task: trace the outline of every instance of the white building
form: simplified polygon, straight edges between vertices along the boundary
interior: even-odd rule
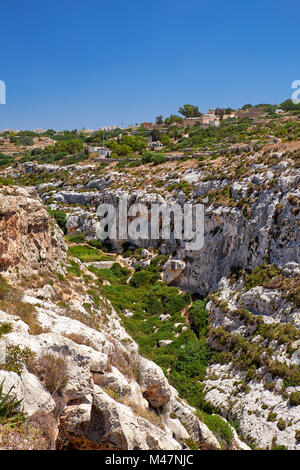
[[[98,156],[102,158],[109,158],[111,156],[112,152],[110,149],[102,147],[98,147],[97,152],[98,152]]]

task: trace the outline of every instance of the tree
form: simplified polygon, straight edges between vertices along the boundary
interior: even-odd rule
[[[170,138],[167,134],[163,134],[161,138],[160,139],[161,143],[165,146],[169,145],[170,143]]]
[[[167,118],[165,120],[165,124],[170,125],[176,123],[181,123],[183,119],[183,118],[177,115],[172,114]]]
[[[163,116],[159,115],[161,116],[157,116],[156,119],[156,124],[160,125],[163,124]]]
[[[215,112],[215,116],[216,115],[220,116],[221,121],[222,120],[225,113],[225,110],[222,108],[216,108]]]
[[[185,105],[179,108],[179,113],[188,118],[197,117],[201,116],[201,114],[198,107],[190,104],[185,104]]]
[[[152,141],[158,141],[160,138],[160,131],[158,129],[154,129],[152,130],[151,130],[150,134],[152,138]]]

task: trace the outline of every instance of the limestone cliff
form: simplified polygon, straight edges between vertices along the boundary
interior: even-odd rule
[[[3,396],[7,393],[21,401],[15,411],[23,411],[26,416],[26,430],[18,434],[16,429],[9,429],[0,421],[0,448],[105,449],[186,449],[194,442],[201,448],[221,448],[220,442],[203,422],[198,418],[194,409],[181,399],[175,389],[169,385],[160,367],[139,355],[137,345],[126,332],[110,303],[104,298],[95,296],[92,289],[96,277],[82,264],[83,278],[65,277],[61,274],[66,272],[66,248],[62,232],[50,217],[34,191],[8,187],[1,189],[1,265],[2,271],[0,291],[0,382]],[[239,449],[247,448],[232,428],[231,448]]]

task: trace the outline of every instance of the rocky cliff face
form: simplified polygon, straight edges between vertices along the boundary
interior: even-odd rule
[[[23,189],[15,187],[5,187],[0,189],[0,272],[4,273],[8,276],[16,275],[29,276],[40,273],[42,270],[53,272],[63,272],[62,265],[66,258],[66,246],[59,229],[57,225],[53,223],[48,213],[41,203],[37,193],[32,189]]]

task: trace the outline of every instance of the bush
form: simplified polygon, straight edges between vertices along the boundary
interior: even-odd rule
[[[8,300],[10,297],[11,291],[11,287],[5,279],[0,275],[0,300]]]
[[[81,270],[79,266],[75,261],[71,260],[70,259],[70,264],[71,266],[67,268],[68,272],[73,274],[77,277],[81,277]]]
[[[0,339],[2,335],[9,334],[11,331],[12,333],[13,328],[11,324],[9,323],[3,323],[0,327]]]
[[[132,277],[129,282],[130,286],[137,288],[142,286],[146,286],[150,284],[154,284],[154,283],[159,277],[158,275],[150,271],[139,271],[141,272],[136,272]]]
[[[14,158],[8,155],[3,155],[5,154],[0,153],[0,167],[6,166],[13,163],[14,159]],[[3,184],[5,184],[4,182]]]
[[[278,429],[282,431],[285,430],[286,426],[286,422],[281,418],[280,418],[277,423],[277,425]]]
[[[51,354],[44,354],[31,364],[29,368],[30,372],[34,373],[40,380],[51,394],[61,394],[66,385],[68,381],[67,368],[66,359],[62,356],[58,356]]]
[[[155,165],[165,163],[167,160],[166,156],[163,154],[161,154],[153,152],[144,152],[142,156],[142,163],[145,164],[150,163],[154,163]]]
[[[192,329],[194,330],[198,337],[206,334],[207,324],[208,320],[207,317],[207,313],[205,307],[207,302],[198,300],[198,301],[194,302],[188,312],[189,318],[191,325]]]
[[[298,390],[297,392],[293,392],[290,394],[289,401],[290,406],[296,406],[300,405],[300,393]]]
[[[247,289],[250,289],[259,285],[264,285],[274,277],[279,275],[281,270],[277,268],[273,265],[268,265],[264,264],[260,267],[255,268],[251,274],[252,275],[248,275],[246,281],[246,285]]]
[[[31,364],[35,357],[35,353],[27,347],[22,349],[20,346],[13,346],[11,345],[6,348],[6,353],[5,364],[0,365],[0,369],[14,372],[21,375],[24,366],[30,367],[30,363]]]

